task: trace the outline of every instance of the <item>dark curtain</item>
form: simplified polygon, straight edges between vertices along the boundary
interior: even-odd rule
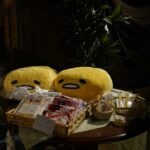
[[[5,53],[4,44],[4,40],[3,29],[1,25],[0,26],[0,64],[1,66],[4,62],[6,54]]]

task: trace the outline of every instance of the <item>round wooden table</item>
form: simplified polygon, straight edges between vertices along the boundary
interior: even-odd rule
[[[76,133],[74,133],[67,137],[55,137],[45,141],[39,144],[46,145],[47,145],[51,143],[55,143],[56,145],[60,145],[60,147],[62,146],[61,150],[79,150],[84,149],[89,150],[93,150],[98,148],[98,144],[105,143],[109,143],[118,141],[134,137],[143,133],[148,130],[149,130],[150,126],[150,119],[146,118],[148,119],[140,120],[135,120],[130,123],[131,124],[125,127],[117,127],[111,124],[110,124],[105,127],[92,130],[84,132]]]
[[[131,122],[128,126],[124,127],[117,127],[111,124],[105,127],[92,130],[84,132],[76,133],[74,133],[67,137],[57,137],[51,138],[36,145],[36,150],[40,150],[44,148],[43,147],[51,145],[54,145],[54,147],[58,147],[58,149],[65,150],[84,150],[82,149],[91,150],[95,150],[98,148],[98,144],[105,143],[109,143],[118,141],[134,137],[143,133],[148,130],[149,130],[150,126],[150,118],[146,117],[144,120],[140,119],[135,120]]]

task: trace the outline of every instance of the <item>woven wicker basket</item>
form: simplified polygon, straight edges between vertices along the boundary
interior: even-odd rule
[[[94,109],[92,113],[95,118],[101,120],[109,120],[112,114],[113,110],[114,109],[109,110],[111,111],[99,112],[95,110]]]
[[[141,97],[137,97],[135,100],[134,98],[135,104],[133,102],[133,106],[129,108],[121,107],[114,107],[115,113],[119,115],[125,116],[127,119],[140,117],[141,116],[144,114],[145,110],[145,105],[144,101]]]
[[[12,124],[19,125],[26,127],[32,127],[33,124],[35,120],[35,118],[27,116],[25,116],[14,113],[15,111],[15,109],[11,109],[10,111],[6,112],[6,116],[8,123]]]
[[[80,112],[77,116],[76,114],[76,118],[75,118],[70,122],[66,125],[57,124],[56,123],[55,128],[53,132],[55,135],[62,136],[67,136],[75,130],[81,123],[86,117],[88,117],[91,111],[91,105],[89,105],[81,111]],[[6,111],[6,116],[8,123],[18,125],[20,126],[32,128],[32,126],[35,120],[35,118],[27,116],[25,116],[14,113],[15,109],[13,109],[11,110],[7,112]]]
[[[142,114],[144,109],[142,108],[118,108],[116,109],[115,110],[116,114],[126,116],[137,116],[141,114],[141,112]]]

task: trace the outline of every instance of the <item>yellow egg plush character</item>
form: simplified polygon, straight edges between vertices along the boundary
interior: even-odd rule
[[[38,87],[42,89],[50,89],[51,87],[51,85],[54,79],[57,75],[56,71],[53,69],[47,66],[30,66],[28,67],[20,68],[12,71],[7,74],[4,80],[4,90],[9,93],[11,93],[12,92],[14,88],[19,87],[24,87],[24,86],[30,91],[35,89],[35,87]]]
[[[62,93],[62,94],[67,95],[72,97],[81,98],[86,101],[88,102],[92,100],[99,99],[101,95],[112,90],[113,86],[113,83],[111,78],[109,74],[105,70],[100,68],[86,67],[74,67],[76,68],[72,68],[64,70],[58,73],[57,77],[54,80],[53,87],[54,85],[54,90],[55,90]]]

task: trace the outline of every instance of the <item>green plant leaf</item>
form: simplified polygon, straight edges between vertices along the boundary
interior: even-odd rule
[[[112,25],[111,18],[110,16],[109,18],[107,17],[102,19],[104,20],[104,21],[109,24]]]
[[[109,9],[112,8],[108,5],[103,4],[105,5],[100,5],[100,9],[107,10],[105,9]]]
[[[106,32],[105,35],[102,36],[102,43],[106,45],[107,44],[109,44],[110,40],[109,36]]]
[[[121,5],[117,5],[112,13],[112,16],[115,17],[119,15],[121,11]]]
[[[94,0],[85,0],[81,1],[77,0],[70,0],[67,4],[65,8],[66,13],[64,14],[69,18],[68,21],[68,26],[67,35],[68,39],[69,39],[67,44],[72,44],[75,46],[74,48],[76,52],[74,59],[76,59],[76,63],[80,63],[84,65],[99,66],[101,66],[108,67],[112,65],[112,60],[114,64],[118,59],[119,61],[120,54],[119,56],[120,50],[120,42],[118,39],[114,38],[112,30],[113,30],[115,24],[122,22],[128,24],[129,22],[130,17],[123,15],[121,10],[121,6],[111,6],[111,4],[106,1]],[[109,28],[109,30],[105,29],[107,25]]]

